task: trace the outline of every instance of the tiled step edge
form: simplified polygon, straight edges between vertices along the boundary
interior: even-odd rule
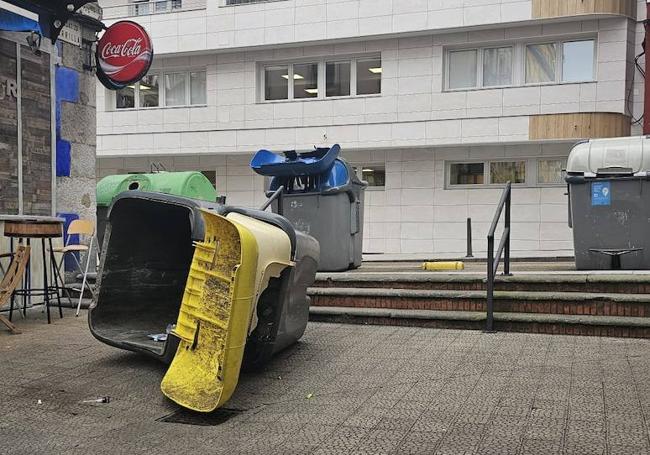
[[[311,296],[328,297],[326,296],[394,298],[427,299],[486,299],[486,291],[479,290],[475,291],[403,289],[377,288],[340,288],[312,287],[307,289],[307,294]],[[494,291],[494,298],[503,300],[542,301],[604,301],[621,302],[650,303],[650,294],[593,293],[575,292],[518,291]]]
[[[485,321],[487,315],[482,312],[453,311],[415,310],[401,310],[366,308],[338,307],[310,307],[310,315],[317,316],[360,318],[408,319],[419,320],[460,321],[473,322]],[[650,327],[650,318],[615,316],[592,316],[525,313],[494,313],[494,320],[500,322],[578,325],[629,327]]]
[[[325,273],[321,272],[316,274],[316,283],[380,282],[435,283],[465,283],[482,282],[486,281],[485,274],[469,274],[461,273],[457,274],[416,272],[412,273],[400,272],[389,273],[381,272]],[[509,276],[499,275],[495,277],[495,282],[512,283],[568,283],[572,284],[599,283],[632,283],[637,284],[650,283],[650,273],[583,273],[532,273],[528,272]]]

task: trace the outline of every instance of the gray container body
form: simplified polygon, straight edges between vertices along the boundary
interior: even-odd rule
[[[576,268],[580,270],[605,270],[612,269],[612,256],[601,252],[607,250],[611,252],[633,250],[620,256],[620,269],[650,269],[650,180],[630,177],[628,178],[599,178],[593,179],[569,178],[569,196],[570,224],[573,230]],[[598,191],[607,188],[608,200],[598,196]]]
[[[282,215],[292,223],[296,230],[311,236],[318,240],[320,247],[320,257],[318,271],[343,271],[359,267],[362,261],[363,235],[364,200],[365,186],[355,185],[346,191],[330,193],[291,193],[282,195]],[[278,204],[274,201],[273,211],[278,213]]]

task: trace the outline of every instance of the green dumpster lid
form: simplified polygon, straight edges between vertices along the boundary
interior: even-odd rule
[[[162,172],[149,175],[151,183],[151,191],[182,196],[207,201],[216,201],[216,190],[209,180],[201,172],[195,171],[189,171],[185,172]]]
[[[118,194],[124,191],[133,190],[142,190],[146,191],[151,189],[151,184],[149,178],[150,174],[121,174],[119,175],[113,175],[104,177],[97,183],[96,194],[98,206],[109,206],[113,198]]]
[[[195,171],[185,172],[165,172],[145,174],[126,174],[106,176],[97,183],[97,206],[108,206],[116,195],[129,190],[137,190],[157,192],[181,196],[208,201],[216,201],[216,190],[210,182],[201,172]]]

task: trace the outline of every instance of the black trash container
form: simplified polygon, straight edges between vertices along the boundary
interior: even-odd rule
[[[566,176],[569,200],[569,225],[573,231],[576,269],[585,270],[650,269],[650,143],[646,137],[628,137],[624,138],[590,140],[576,144],[569,155]]]

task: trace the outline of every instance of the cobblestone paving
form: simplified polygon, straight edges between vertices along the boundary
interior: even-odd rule
[[[413,328],[379,327],[311,323],[301,343],[278,356],[264,372],[244,375],[228,408],[244,410],[221,425],[201,426],[157,421],[179,409],[163,397],[158,386],[166,368],[153,360],[104,345],[91,337],[84,317],[75,318],[69,313],[48,327],[38,309],[18,323],[25,333],[13,336],[0,329],[0,454],[159,454],[163,453],[264,454],[619,454],[629,455],[650,453],[648,417],[650,413],[650,341],[644,340],[478,332]],[[84,400],[110,395],[110,404],[86,404]]]

